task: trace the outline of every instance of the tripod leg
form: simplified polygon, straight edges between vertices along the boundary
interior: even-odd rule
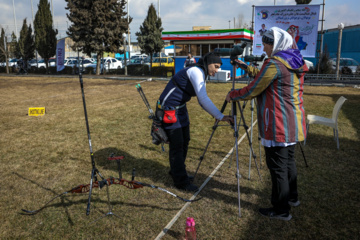
[[[89,193],[88,202],[87,206],[86,215],[89,215],[90,213],[90,207],[91,202],[92,190],[93,182],[94,178],[96,182],[97,181],[96,170],[96,168],[93,168],[92,171],[90,183]]]
[[[232,112],[234,119],[234,132],[235,142],[236,160],[236,166],[237,164],[236,174],[238,189],[238,205],[239,217],[241,217],[241,211],[240,192],[240,181],[239,164],[238,145],[238,132],[237,123],[236,106],[236,102],[233,102],[232,107]]]
[[[308,165],[306,159],[305,154],[302,147],[301,143],[299,141],[299,144],[303,157],[306,167],[308,167]]]
[[[243,111],[240,105],[240,103],[238,103],[239,108],[240,110],[240,114],[242,115],[240,115],[244,124],[243,124],[245,131],[246,134],[248,139],[250,149],[252,153],[257,169],[260,180],[262,181],[261,175],[259,169],[256,159],[256,156],[253,149],[252,144],[248,131],[248,127],[245,122],[245,117],[244,119]]]
[[[261,170],[262,163],[261,148],[261,138],[259,134],[258,138],[259,148],[259,156],[260,164],[260,168]]]
[[[211,141],[216,129],[217,129],[219,122],[218,120],[217,120],[212,128],[213,128],[213,130],[210,137],[204,150],[202,155],[200,156],[199,160],[200,160],[195,173],[193,179],[194,179],[194,181],[196,176],[203,159],[204,159],[205,154],[207,151],[209,145]],[[227,105],[227,101],[225,100],[221,109],[222,114],[223,113]]]
[[[251,167],[252,151],[253,150],[250,150],[249,159],[249,164],[248,179],[250,180]],[[253,122],[254,106],[254,99],[252,99],[251,102],[251,126]],[[250,140],[252,144],[253,134],[253,127],[251,127],[251,135]]]

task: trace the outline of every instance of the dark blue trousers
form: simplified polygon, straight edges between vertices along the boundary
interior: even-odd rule
[[[268,167],[270,171],[272,183],[272,189],[271,202],[275,210],[281,212],[289,212],[290,208],[288,202],[291,198],[291,200],[298,200],[297,181],[297,170],[294,157],[295,149],[295,144],[287,147],[265,147],[266,158],[266,162]]]
[[[183,187],[190,183],[187,173],[186,168],[185,162],[187,154],[190,138],[190,134],[189,125],[181,128],[171,129],[166,129],[166,132],[169,139],[169,158],[171,173],[174,183],[175,187]]]

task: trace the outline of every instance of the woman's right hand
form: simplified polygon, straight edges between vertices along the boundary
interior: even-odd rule
[[[242,60],[236,59],[235,60],[235,61],[237,68],[242,68],[240,69],[246,70],[248,65],[244,62]]]

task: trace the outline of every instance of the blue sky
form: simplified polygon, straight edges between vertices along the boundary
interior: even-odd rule
[[[223,29],[234,28],[234,17],[237,25],[238,19],[242,19],[244,23],[250,24],[252,17],[252,5],[258,6],[289,5],[295,5],[295,0],[184,0],[180,1],[168,0],[160,0],[160,16],[162,20],[164,31],[185,31],[192,30],[192,26],[211,26],[212,29]],[[9,35],[15,30],[15,26],[13,2],[15,6],[16,24],[18,32],[20,31],[24,17],[28,22],[32,22],[32,8],[35,16],[39,0],[0,0],[0,7],[1,11],[0,20],[0,27],[3,27]],[[331,0],[325,0],[325,18],[324,29],[337,28],[338,24],[353,25],[360,24],[360,18],[359,14],[360,4],[360,0],[343,0],[339,1]],[[129,0],[129,11],[133,21],[130,26],[131,30],[131,41],[135,41],[135,32],[139,31],[139,27],[143,22],[147,14],[148,7],[152,2],[158,10],[159,0]],[[67,27],[70,23],[66,16],[66,4],[65,0],[52,0],[54,7],[54,20],[55,26],[59,31],[58,37],[65,37]],[[322,4],[324,0],[312,0],[311,5]],[[31,8],[31,2],[34,4]]]

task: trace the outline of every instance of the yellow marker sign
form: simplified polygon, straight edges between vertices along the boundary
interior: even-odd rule
[[[45,107],[38,107],[36,108],[29,108],[28,113],[29,116],[40,116],[45,115]]]

